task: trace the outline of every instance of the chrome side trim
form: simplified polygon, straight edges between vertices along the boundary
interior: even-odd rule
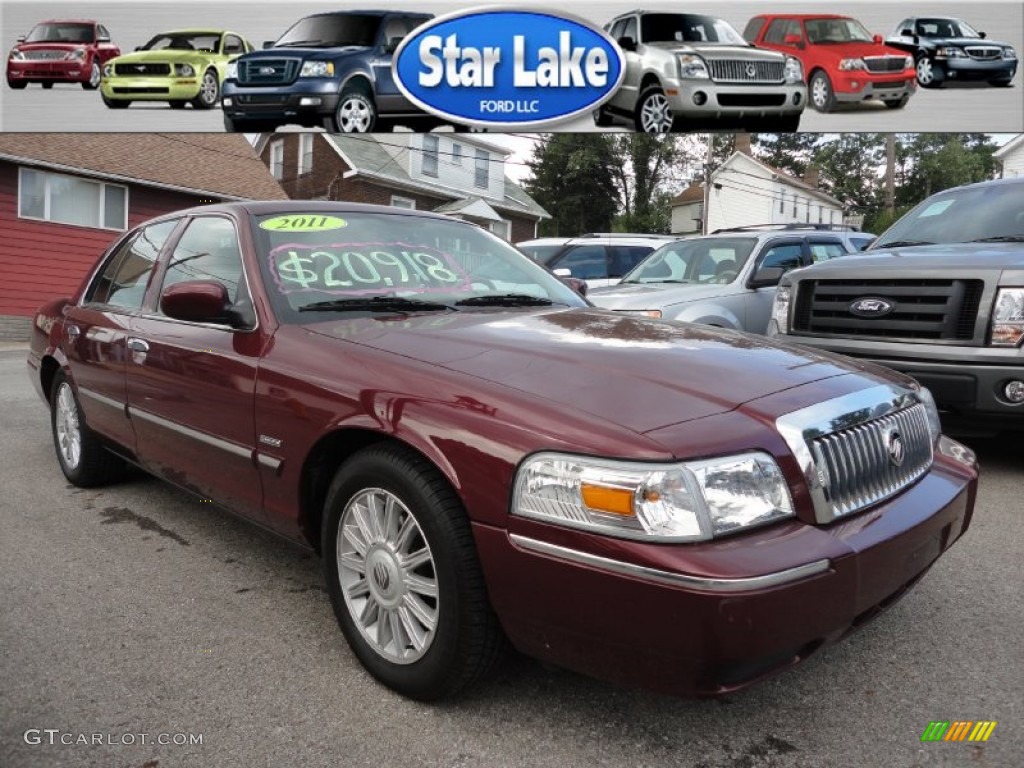
[[[112,408],[124,411],[126,408],[126,404],[98,393],[87,388],[79,387],[77,389],[78,394],[85,397]]]
[[[823,573],[830,569],[831,563],[827,558],[785,570],[753,577],[716,579],[675,573],[629,563],[583,552],[516,534],[509,534],[513,544],[525,550],[570,562],[594,567],[600,570],[657,583],[716,592],[736,592],[768,588],[778,586]]]
[[[283,460],[257,452],[257,461],[259,465],[269,469],[276,474],[283,464]]]
[[[129,417],[140,419],[162,427],[176,433],[247,460],[251,460],[253,452],[252,448],[221,439],[185,426],[132,406],[128,406]]]

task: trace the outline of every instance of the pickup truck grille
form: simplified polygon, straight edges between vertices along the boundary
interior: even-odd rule
[[[874,73],[901,72],[906,69],[906,56],[880,56],[870,57],[863,57],[867,71]]]
[[[826,503],[833,518],[845,516],[892,496],[915,481],[928,471],[933,461],[932,445],[925,406],[917,404],[876,419],[811,440],[809,446],[822,482]]]
[[[977,60],[988,61],[1002,58],[1002,48],[991,46],[971,46],[964,49],[970,58]]]
[[[166,63],[119,63],[114,65],[114,71],[117,76],[139,77],[154,76],[165,76],[170,75],[171,71],[170,65]]]
[[[861,337],[930,341],[969,341],[973,339],[984,283],[979,280],[935,279],[896,279],[892,280],[824,280],[800,282],[794,309],[793,332],[823,336]],[[851,311],[852,305],[860,299],[882,299],[893,307],[890,313],[874,317],[858,316]]]
[[[759,83],[772,84],[781,83],[784,79],[784,62],[779,61],[712,60],[707,61],[710,71],[711,80],[721,83]]]
[[[249,60],[238,60],[238,81],[240,85],[259,86],[286,85],[293,83],[298,74],[301,63],[299,58],[262,58]]]

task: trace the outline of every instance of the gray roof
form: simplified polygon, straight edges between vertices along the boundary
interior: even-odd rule
[[[448,187],[444,187],[411,177],[404,166],[384,147],[376,137],[367,135],[319,134],[334,146],[349,162],[358,176],[400,186],[405,189],[417,190],[440,197],[452,199],[468,198],[472,195]],[[504,179],[505,196],[503,200],[484,198],[487,203],[506,212],[537,219],[548,219],[552,216],[517,184],[506,175]],[[384,137],[396,145],[400,142],[393,137]]]

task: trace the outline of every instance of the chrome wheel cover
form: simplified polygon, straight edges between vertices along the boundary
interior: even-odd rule
[[[919,60],[916,67],[918,83],[925,86],[932,84],[934,78],[934,69],[932,63],[928,58],[924,57]]]
[[[56,405],[55,424],[58,451],[67,469],[76,470],[81,460],[81,432],[77,407],[70,385],[64,381],[59,387]]]
[[[94,62],[91,69],[89,84],[91,87],[96,88],[101,84],[101,71],[99,65]]]
[[[208,71],[203,78],[200,91],[200,98],[205,105],[214,105],[218,97],[219,85],[217,78],[213,73]]]
[[[359,492],[347,503],[339,522],[336,545],[339,581],[347,611],[362,637],[377,654],[393,664],[410,664],[416,662],[429,650],[437,627],[440,605],[435,566],[430,548],[417,522],[408,509],[396,496],[381,488],[369,488]]]
[[[667,99],[662,93],[655,93],[645,99],[641,107],[641,125],[645,133],[668,133],[673,127],[673,115]]]
[[[816,77],[812,85],[812,98],[816,108],[821,109],[825,107],[828,101],[829,89],[828,83],[821,77]]]
[[[342,101],[338,108],[337,115],[337,122],[340,129],[344,132],[366,133],[369,129],[373,118],[372,109],[363,97],[348,97]]]

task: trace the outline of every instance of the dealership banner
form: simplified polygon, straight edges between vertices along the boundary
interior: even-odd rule
[[[541,3],[473,4],[445,0],[399,1],[353,8],[330,2],[140,1],[5,2],[0,3],[6,79],[0,104],[0,131],[260,132],[306,128],[342,132],[378,132],[383,130],[626,131],[993,132],[1024,132],[1024,100],[1017,58],[1024,47],[1024,4],[1017,2],[818,2],[813,5],[766,1],[631,4],[620,0],[568,0],[556,8]]]

